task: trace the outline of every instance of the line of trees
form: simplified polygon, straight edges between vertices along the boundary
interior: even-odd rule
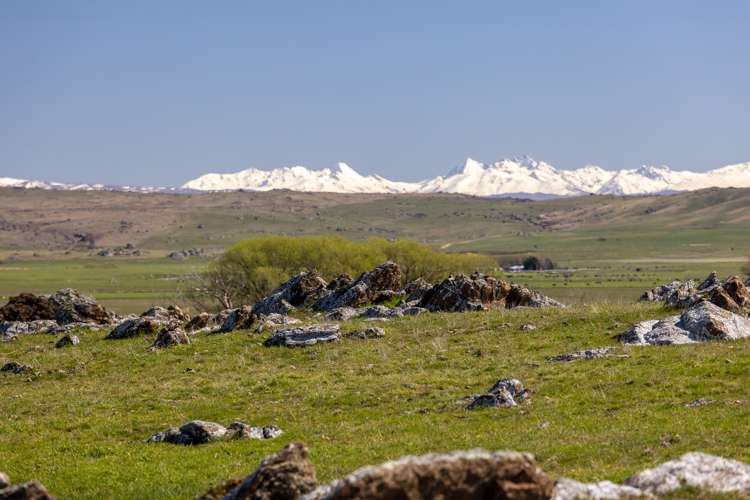
[[[363,241],[353,241],[337,236],[266,236],[245,240],[228,249],[223,255],[211,263],[206,271],[198,275],[199,287],[190,290],[188,298],[199,307],[206,308],[209,302],[218,303],[223,309],[251,303],[266,295],[291,276],[303,271],[315,270],[328,280],[345,273],[355,278],[360,274],[388,260],[398,263],[402,270],[404,283],[421,277],[429,281],[436,281],[449,275],[461,272],[468,273],[477,270],[490,273],[497,264],[493,258],[478,254],[454,254],[440,252],[428,246],[410,240],[390,241],[380,238],[374,238]]]

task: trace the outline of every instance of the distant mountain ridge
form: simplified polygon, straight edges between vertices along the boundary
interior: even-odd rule
[[[338,163],[336,167],[316,170],[295,166],[264,170],[252,168],[233,173],[210,173],[189,181],[179,187],[158,187],[112,186],[100,184],[71,184],[0,177],[0,187],[30,188],[86,191],[101,190],[173,193],[203,191],[265,191],[280,189],[309,192],[362,193],[455,193],[486,197],[511,196],[542,197],[563,197],[589,194],[620,195],[660,194],[714,187],[750,187],[750,162],[731,165],[703,172],[673,170],[666,166],[643,166],[639,168],[610,171],[594,165],[589,165],[573,170],[560,170],[545,162],[526,157],[520,157],[487,164],[469,158],[443,176],[418,182],[393,181],[377,175],[363,175],[344,163]]]
[[[588,194],[633,195],[688,191],[712,187],[750,187],[750,162],[726,166],[704,172],[680,171],[664,166],[643,166],[638,169],[611,171],[592,165],[573,170],[559,170],[547,163],[523,156],[487,164],[469,158],[461,165],[449,171],[446,175],[419,182],[396,182],[377,176],[363,176],[344,163],[332,169],[311,170],[301,166],[285,167],[269,170],[250,169],[228,174],[207,174],[184,184],[182,188],[201,191],[286,189],[311,192],[320,191],[347,193],[456,193],[480,196],[524,195],[573,196]]]

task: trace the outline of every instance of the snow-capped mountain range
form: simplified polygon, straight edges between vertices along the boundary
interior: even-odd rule
[[[311,170],[301,166],[278,168],[270,171],[250,169],[228,174],[207,174],[184,184],[182,188],[203,191],[234,190],[240,189],[261,191],[275,189],[287,189],[301,191],[321,191],[351,193],[457,193],[480,196],[536,195],[549,196],[573,196],[587,194],[633,195],[686,191],[712,187],[750,187],[750,162],[722,167],[705,172],[677,171],[665,166],[643,166],[637,169],[613,171],[590,165],[574,170],[559,170],[547,163],[524,157],[487,164],[469,159],[443,176],[419,182],[395,182],[379,176],[363,176],[344,163],[332,169]]]
[[[148,192],[229,191],[237,190],[264,191],[279,189],[313,192],[362,193],[457,193],[486,197],[503,196],[555,197],[591,194],[625,195],[656,194],[693,190],[711,187],[750,187],[750,162],[727,166],[703,172],[673,170],[665,166],[643,166],[639,168],[613,171],[590,165],[574,170],[559,170],[547,163],[526,157],[521,157],[488,164],[469,159],[443,176],[419,182],[406,182],[392,181],[376,175],[363,176],[343,162],[333,168],[314,170],[301,166],[286,167],[269,170],[249,169],[234,173],[219,174],[211,173],[187,182],[180,187],[152,187],[110,186],[99,184],[71,184],[37,181],[0,177],[0,187],[33,188],[67,190],[108,190]]]

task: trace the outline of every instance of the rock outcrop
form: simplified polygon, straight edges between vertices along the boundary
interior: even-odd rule
[[[722,308],[733,312],[745,314],[750,308],[750,292],[746,283],[738,276],[732,276],[723,281],[719,279],[716,273],[712,272],[704,281],[697,285],[694,280],[681,281],[676,280],[669,284],[659,286],[644,293],[639,300],[644,301],[662,301],[669,307],[688,308],[702,301],[708,301]]]
[[[552,480],[539,469],[533,457],[529,454],[512,452],[489,452],[482,450],[473,450],[419,456],[409,456],[377,466],[362,468],[350,475],[321,487],[302,497],[305,500],[339,500],[359,498],[374,500],[439,498],[447,500],[478,499],[549,499],[554,486]]]
[[[526,399],[528,392],[520,381],[516,379],[507,378],[498,380],[485,394],[476,395],[466,409],[491,408],[510,408],[515,406]]]
[[[197,420],[184,423],[180,428],[173,427],[153,435],[146,442],[151,443],[163,442],[184,445],[198,445],[220,440],[239,439],[272,439],[282,435],[282,430],[274,426],[262,427],[253,427],[241,422],[235,422],[226,427],[216,423]]]
[[[265,346],[304,347],[313,345],[317,343],[333,342],[339,340],[340,327],[337,325],[311,325],[300,327],[279,329],[268,339],[264,343]]]
[[[645,470],[628,478],[625,484],[651,494],[662,495],[687,487],[696,488],[704,491],[718,493],[733,493],[750,491],[750,466],[741,462],[703,453],[695,452],[685,454],[677,459],[666,462],[652,469]]]
[[[680,315],[673,316],[663,320],[649,320],[639,323],[620,335],[619,339],[625,344],[654,345],[683,344],[719,340],[729,340],[750,337],[750,319],[721,308],[709,302],[704,301],[698,303]]]
[[[343,307],[357,307],[367,304],[378,302],[384,294],[389,295],[400,289],[400,285],[402,274],[398,265],[389,261],[368,272],[363,273],[359,278],[351,283],[332,290],[313,304],[312,309],[319,311],[329,311]]]
[[[314,466],[309,459],[309,451],[305,445],[298,443],[291,443],[283,448],[280,452],[263,460],[255,471],[225,495],[225,500],[276,500],[297,499],[313,490],[317,484]]]
[[[531,307],[564,307],[562,304],[537,292],[521,286],[478,273],[474,273],[470,276],[462,275],[452,276],[435,285],[423,294],[418,305],[431,311],[463,312],[468,311],[478,311],[490,309],[511,308],[522,306]]]
[[[145,316],[128,318],[119,323],[115,328],[111,330],[105,339],[122,339],[145,335],[152,335],[158,333],[164,324],[163,322],[153,317],[146,317]]]
[[[115,315],[109,312],[92,298],[84,295],[74,289],[66,288],[49,295],[39,295],[24,293],[11,297],[6,305],[0,307],[0,339],[7,340],[21,334],[55,333],[75,328],[81,328],[100,327],[112,324],[116,319]]]
[[[257,301],[253,306],[253,312],[257,315],[282,314],[287,314],[296,308],[309,306],[322,295],[327,292],[328,283],[315,271],[303,272],[295,276],[283,284],[266,297]]]

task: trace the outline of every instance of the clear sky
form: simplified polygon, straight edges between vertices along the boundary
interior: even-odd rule
[[[634,168],[644,164],[667,164],[674,168],[700,170],[750,160],[750,2],[746,1],[429,1],[106,1],[1,0],[0,4],[0,176],[67,181],[175,185],[210,171],[230,172],[250,167],[268,168],[299,163],[317,169],[345,161],[362,173],[375,173],[399,180],[416,180],[443,174],[468,156],[485,161],[526,154],[565,169],[592,163],[608,168]]]

